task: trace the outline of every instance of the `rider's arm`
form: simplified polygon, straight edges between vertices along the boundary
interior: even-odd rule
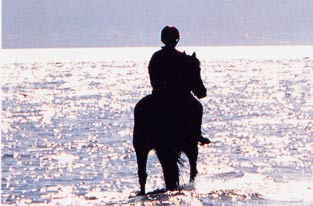
[[[158,62],[159,62],[156,56],[154,55],[153,55],[149,63],[148,68],[150,80],[151,85],[153,89],[154,90],[156,91],[161,89],[164,85],[166,83],[161,79],[163,79],[162,76],[159,66],[160,67]]]

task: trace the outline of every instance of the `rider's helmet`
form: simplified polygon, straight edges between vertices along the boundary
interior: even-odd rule
[[[179,40],[179,36],[180,38],[179,32],[177,28],[173,26],[167,26],[163,28],[161,32],[161,40],[165,45],[169,46],[173,46],[175,47]]]

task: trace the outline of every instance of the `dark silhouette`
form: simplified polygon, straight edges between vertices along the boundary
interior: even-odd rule
[[[155,149],[157,156],[161,163],[167,190],[175,190],[179,188],[179,175],[178,164],[181,152],[185,153],[189,160],[190,166],[190,181],[193,181],[197,173],[196,165],[198,153],[198,141],[205,145],[211,141],[201,136],[201,126],[203,109],[201,103],[195,99],[191,92],[199,98],[206,97],[206,90],[203,84],[200,73],[200,62],[196,57],[195,53],[191,56],[176,50],[175,47],[179,40],[179,34],[176,28],[167,26],[162,30],[161,39],[165,46],[153,55],[149,64],[149,72],[151,83],[153,89],[152,94],[145,97],[137,103],[134,111],[135,119],[133,143],[136,152],[140,187],[140,194],[145,194],[145,185],[147,176],[146,171],[146,167],[147,157],[150,150]]]
[[[201,128],[203,108],[200,102],[195,99],[193,95],[191,95],[191,90],[198,98],[202,98],[206,96],[206,89],[203,84],[200,75],[200,63],[195,54],[193,56],[189,56],[175,49],[180,37],[179,36],[179,32],[175,27],[167,26],[161,31],[161,40],[165,45],[162,49],[153,54],[148,66],[151,85],[153,89],[152,95],[156,97],[161,101],[165,100],[175,102],[179,101],[185,104],[185,108],[199,115],[192,119],[189,119],[197,122],[194,135],[196,135],[202,144],[209,143],[208,139],[202,137],[201,132]],[[195,79],[194,75],[198,75],[197,78],[198,81],[189,81],[190,78]]]

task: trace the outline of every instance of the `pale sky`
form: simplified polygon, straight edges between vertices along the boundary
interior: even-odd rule
[[[238,45],[255,45],[308,44],[313,45],[313,0],[190,0],[184,1],[178,0],[56,0],[2,0],[2,48],[39,48],[72,47],[100,47],[123,46],[160,46],[160,31],[165,25],[170,24],[177,26],[181,33],[181,44],[187,46]]]

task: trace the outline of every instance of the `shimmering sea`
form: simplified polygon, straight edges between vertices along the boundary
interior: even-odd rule
[[[286,206],[313,205],[313,46],[271,46],[267,47],[192,47],[178,48],[190,54],[195,50],[202,64],[202,77],[208,91],[208,96],[200,101],[204,107],[202,131],[213,143],[206,146],[199,146],[198,175],[194,184],[188,184],[189,166],[187,160],[182,164],[180,181],[185,185],[182,191],[138,197],[133,194],[139,190],[136,159],[132,144],[133,110],[137,101],[151,92],[147,66],[151,55],[159,48],[130,48],[50,49],[1,50],[1,205],[50,205],[79,205],[83,206],[110,205],[188,205],[192,206],[247,205],[275,205]],[[154,152],[150,152],[148,163],[148,172],[147,191],[165,187],[161,167]]]

